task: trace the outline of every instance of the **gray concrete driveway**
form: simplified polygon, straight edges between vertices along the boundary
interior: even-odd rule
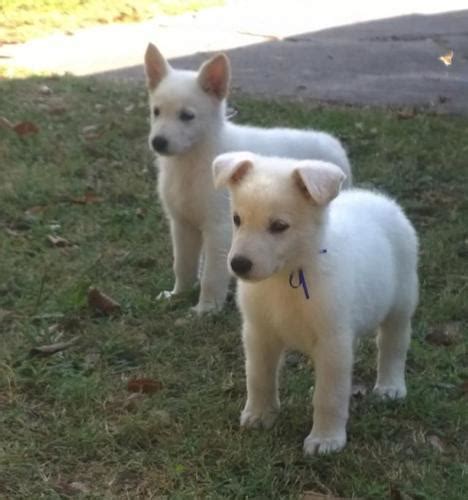
[[[61,35],[16,46],[0,46],[0,62],[11,68],[27,68],[32,71],[69,72],[79,75],[96,74],[104,77],[132,79],[143,82],[142,56],[148,41],[153,41],[176,67],[196,68],[210,53],[222,50],[228,53],[232,61],[234,90],[246,94],[265,97],[283,97],[361,105],[400,106],[415,106],[435,111],[468,114],[468,4],[466,0],[432,1],[396,0],[389,6],[358,0],[347,5],[345,1],[329,0],[324,6],[312,0],[269,1],[263,0],[228,0],[226,6],[192,15],[160,18],[140,24],[100,27],[83,30],[71,36]],[[452,64],[447,66],[438,58],[453,50]]]

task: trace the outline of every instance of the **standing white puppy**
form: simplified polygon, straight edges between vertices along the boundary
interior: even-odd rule
[[[417,259],[418,241],[413,227],[397,204],[385,196],[364,190],[347,190],[338,195],[345,174],[335,165],[319,161],[300,161],[256,156],[250,153],[227,153],[216,158],[213,168],[216,187],[228,186],[231,192],[234,232],[227,265],[238,278],[238,301],[243,317],[243,339],[246,357],[247,401],[241,416],[241,426],[271,426],[279,410],[278,375],[282,354],[287,348],[299,350],[311,356],[315,367],[315,381],[313,427],[304,444],[305,454],[326,453],[343,448],[346,442],[346,427],[351,387],[354,342],[360,336],[378,330],[378,372],[375,392],[389,398],[402,398],[406,396],[405,363],[411,332],[411,321],[418,299]]]
[[[151,117],[150,146],[158,155],[159,178],[158,183],[159,195],[169,220],[173,246],[175,285],[172,291],[163,292],[160,296],[169,297],[191,288],[197,280],[200,256],[203,252],[204,264],[201,277],[201,291],[196,311],[200,313],[221,308],[227,293],[229,278],[225,263],[231,236],[228,198],[226,193],[215,192],[211,175],[211,166],[215,156],[228,151],[251,150],[258,153],[300,158],[314,158],[330,161],[338,165],[346,173],[348,186],[351,181],[350,167],[345,151],[337,139],[323,132],[286,129],[264,129],[235,125],[226,120],[226,100],[230,79],[229,61],[225,55],[219,54],[203,64],[198,72],[175,70],[167,62],[154,45],[149,44],[145,57],[145,66],[149,96]]]

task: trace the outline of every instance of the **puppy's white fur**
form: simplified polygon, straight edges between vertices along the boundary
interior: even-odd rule
[[[326,453],[344,448],[352,376],[353,346],[359,336],[378,331],[378,371],[375,392],[388,398],[402,398],[406,396],[405,363],[411,332],[411,321],[418,299],[417,261],[418,243],[415,231],[399,206],[386,196],[369,191],[354,189],[337,194],[344,175],[338,167],[322,162],[259,157],[249,153],[231,153],[218,156],[213,167],[216,186],[229,186],[236,225],[228,262],[239,273],[238,302],[243,318],[243,339],[246,357],[247,401],[241,416],[241,424],[248,427],[271,426],[279,410],[278,376],[282,354],[287,349],[299,350],[311,356],[315,366],[315,381],[313,427],[304,444],[305,454]],[[304,287],[291,288],[290,276],[296,286],[301,269],[311,298],[306,299]]]
[[[174,70],[151,43],[146,50],[145,62],[151,114],[150,147],[157,148],[159,173],[158,186],[160,198],[170,222],[173,247],[175,282],[173,290],[161,293],[162,297],[169,297],[192,287],[197,279],[200,256],[203,252],[204,263],[201,279],[201,290],[198,304],[195,309],[199,313],[222,307],[226,296],[229,278],[225,263],[231,236],[228,199],[226,192],[215,192],[211,175],[211,164],[216,155],[228,151],[251,150],[257,153],[302,158],[316,158],[330,161],[340,166],[347,176],[347,186],[351,183],[350,167],[345,151],[337,139],[323,132],[286,129],[264,129],[232,124],[227,120],[225,99],[228,92],[230,77],[229,60],[221,54],[204,63],[198,72]]]

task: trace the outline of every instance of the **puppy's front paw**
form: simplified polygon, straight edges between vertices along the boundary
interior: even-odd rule
[[[161,292],[160,292],[157,297],[157,300],[164,300],[171,299],[175,294],[175,292],[173,291],[166,290]]]
[[[336,452],[342,449],[346,444],[346,433],[337,435],[329,437],[323,437],[315,435],[311,432],[304,441],[304,451],[305,455],[328,454],[332,452]]]
[[[385,399],[401,399],[405,398],[407,393],[406,386],[403,384],[384,385],[380,384],[376,384],[373,390],[377,395]]]
[[[217,303],[213,302],[200,302],[195,306],[190,309],[199,316],[204,314],[217,312],[217,311],[221,310],[222,307],[217,305]]]
[[[272,427],[277,417],[279,412],[279,408],[270,408],[259,411],[255,411],[248,409],[244,409],[241,414],[240,421],[241,427],[252,428],[262,428],[268,429]]]

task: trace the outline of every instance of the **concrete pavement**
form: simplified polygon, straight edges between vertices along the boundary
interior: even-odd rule
[[[388,106],[415,106],[436,111],[468,114],[468,12],[466,0],[448,0],[443,3],[433,0],[397,0],[387,6],[361,0],[346,4],[341,0],[330,0],[324,5],[308,0],[290,0],[286,2],[259,0],[230,0],[224,7],[206,10],[194,15],[161,18],[133,25],[104,26],[83,30],[71,36],[59,35],[21,45],[0,47],[0,61],[14,72],[18,68],[56,73],[95,74],[105,77],[143,80],[142,58],[147,42],[152,40],[176,67],[194,68],[212,52],[222,50],[228,53],[232,62],[234,91],[265,97],[283,97],[361,105],[366,104]],[[454,54],[452,64],[447,66],[438,58],[451,50]]]

